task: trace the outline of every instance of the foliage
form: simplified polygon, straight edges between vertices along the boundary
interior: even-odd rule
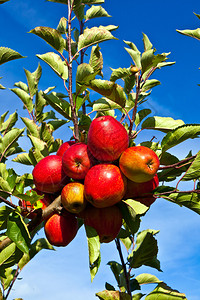
[[[63,140],[53,138],[53,134],[59,127],[69,125],[72,130],[72,137],[77,141],[86,141],[86,136],[92,119],[100,115],[111,115],[119,118],[127,129],[131,145],[135,145],[137,136],[143,131],[154,130],[163,134],[162,140],[157,143],[150,141],[143,141],[142,145],[146,145],[155,151],[160,158],[161,166],[158,173],[159,179],[162,184],[154,192],[154,198],[163,198],[177,205],[184,206],[200,215],[199,193],[200,163],[200,152],[194,154],[190,153],[185,159],[180,160],[168,151],[185,140],[198,138],[200,134],[200,124],[186,124],[182,121],[167,117],[153,116],[151,110],[141,108],[141,104],[146,102],[154,87],[158,86],[161,82],[151,76],[158,70],[175,63],[167,61],[170,53],[158,54],[147,36],[143,34],[144,49],[142,53],[132,41],[125,41],[125,50],[132,60],[132,65],[111,69],[110,79],[103,77],[103,56],[99,44],[116,39],[112,32],[118,28],[114,25],[94,27],[90,28],[85,26],[92,18],[111,17],[103,7],[104,0],[77,0],[73,1],[55,0],[48,0],[68,6],[68,20],[63,17],[56,28],[40,26],[29,31],[42,39],[52,47],[52,52],[37,55],[39,60],[47,64],[51,69],[62,81],[66,90],[66,94],[59,93],[54,87],[48,87],[43,91],[38,88],[43,69],[39,63],[34,73],[25,69],[26,82],[17,82],[11,90],[21,101],[27,112],[27,117],[21,118],[25,128],[18,128],[18,112],[11,113],[6,112],[1,115],[0,122],[0,200],[3,204],[0,208],[0,264],[1,268],[0,275],[2,290],[2,299],[7,299],[12,285],[23,268],[41,249],[54,249],[45,239],[34,239],[36,232],[42,228],[40,208],[36,209],[36,218],[30,221],[24,215],[24,208],[15,201],[24,200],[36,204],[41,197],[35,192],[25,194],[26,190],[34,187],[32,175],[27,173],[19,175],[12,169],[7,168],[6,161],[11,159],[15,162],[28,166],[34,166],[43,158],[57,151]],[[121,256],[121,264],[111,260],[108,264],[115,277],[119,290],[106,282],[106,290],[96,294],[99,299],[143,299],[145,295],[137,292],[145,284],[157,284],[154,289],[145,299],[154,299],[162,294],[162,299],[186,299],[185,295],[173,290],[156,277],[150,274],[142,274],[135,277],[131,271],[145,265],[161,271],[160,263],[157,257],[158,249],[156,237],[158,230],[149,229],[139,232],[141,219],[147,212],[149,208],[132,199],[121,202],[119,206],[123,215],[123,226],[116,240],[116,246]],[[89,251],[89,263],[91,279],[95,277],[101,261],[99,237],[94,229],[86,226],[86,233]],[[0,64],[24,57],[17,52],[4,47],[0,47]],[[181,181],[194,181],[194,189],[189,191],[178,190]],[[31,146],[28,152],[24,151],[20,146],[20,140],[25,134]],[[199,39],[199,29],[178,32]],[[127,260],[125,264],[122,254],[121,244],[125,245],[127,252]],[[91,90],[99,94],[99,99],[94,101],[90,94]],[[72,69],[75,75],[76,85],[72,80]],[[90,52],[88,62],[85,55],[86,51]],[[73,21],[73,26],[79,23],[80,28],[71,27]],[[51,214],[47,208],[42,214]],[[55,209],[58,202],[57,198],[53,203]],[[178,181],[175,187],[173,185],[176,178]],[[0,1],[1,5],[7,1]],[[78,60],[78,66],[74,63]]]

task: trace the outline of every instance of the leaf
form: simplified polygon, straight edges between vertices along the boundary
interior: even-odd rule
[[[70,104],[65,100],[64,100],[55,93],[53,91],[52,93],[47,95],[48,94],[43,94],[44,97],[49,104],[58,112],[63,116],[68,119],[70,120],[71,118],[71,111]]]
[[[143,39],[144,47],[145,51],[151,50],[153,45],[152,44],[146,34],[143,33]]]
[[[141,53],[137,50],[126,48],[125,49],[129,54],[133,60],[133,61],[135,64],[137,68],[141,68]]]
[[[148,300],[162,299],[163,300],[187,300],[185,294],[180,293],[176,290],[174,290],[169,287],[164,283],[160,283],[151,293],[147,295],[145,299]]]
[[[198,28],[194,30],[185,29],[187,30],[175,30],[179,33],[190,37],[196,38],[194,39],[200,40],[200,28]]]
[[[125,77],[131,75],[130,69],[124,68],[112,69],[111,67],[112,73],[110,78],[110,82],[111,81],[115,82],[117,80]]]
[[[38,138],[39,138],[39,128],[34,121],[29,119],[30,118],[22,118],[24,117],[21,118],[25,125],[26,125],[28,133],[29,134]]]
[[[85,19],[86,21],[90,19],[101,17],[111,17],[102,6],[94,6],[94,5],[90,7],[86,12]]]
[[[132,295],[132,300],[140,300],[144,295],[145,294],[139,293]]]
[[[142,121],[145,117],[151,113],[151,110],[149,109],[143,109],[137,112],[139,113],[136,114],[135,121],[135,125],[138,126]]]
[[[151,67],[154,59],[154,51],[155,50],[151,49],[146,51],[142,54],[141,61],[142,72],[143,74],[149,69],[150,65]]]
[[[47,63],[58,76],[64,80],[67,80],[68,78],[68,68],[66,62],[62,60],[60,56],[57,54],[53,52],[49,52],[41,55],[36,55],[37,57]]]
[[[186,172],[183,178],[181,179],[184,181],[192,180],[200,178],[200,150],[197,154],[196,158],[194,160]]]
[[[62,53],[65,47],[65,41],[61,34],[58,30],[48,27],[43,26],[39,26],[31,30],[30,33],[32,33],[38,36],[44,40],[51,46],[56,50]]]
[[[16,247],[15,243],[11,243],[11,244],[4,248],[0,253],[0,265],[1,267],[4,263],[5,262],[13,255],[16,249]]]
[[[85,130],[87,133],[88,131],[92,121],[91,120],[89,116],[82,114],[79,121],[78,126],[80,130]]]
[[[153,116],[155,117],[150,117],[145,120],[142,124],[142,129],[151,129],[158,130],[164,132],[168,132],[173,130],[180,126],[184,125],[184,122],[181,120],[174,120],[173,118],[169,117],[163,117]]]
[[[33,103],[31,98],[29,94],[23,90],[22,90],[18,88],[14,88],[10,90],[15,93],[21,100],[23,103],[25,107],[29,112],[30,114],[33,110]]]
[[[77,92],[75,93],[80,94],[81,92],[81,85],[86,85],[84,84],[89,83],[90,80],[94,79],[96,74],[95,74],[93,69],[91,65],[86,63],[83,63],[79,65],[77,69],[76,76],[77,87],[76,88]]]
[[[148,89],[152,89],[152,88],[161,84],[160,81],[159,81],[155,79],[150,79],[152,80],[146,80],[143,86],[142,87],[142,91],[144,92],[150,90]]]
[[[158,248],[156,238],[155,240],[154,235],[158,233],[158,231],[148,229],[138,233],[136,243],[136,247],[128,257],[128,260],[132,268],[138,268],[142,266],[143,265],[149,266],[155,268],[159,271],[161,271],[160,268],[160,264],[158,260],[157,259]]]
[[[4,288],[5,291],[8,287],[9,287],[11,282],[13,279],[16,272],[16,270],[11,269],[13,268],[8,268],[6,269],[5,270],[5,277],[1,277],[0,280],[1,278],[1,283]],[[1,296],[0,298],[1,300]]]
[[[5,122],[3,121],[5,119],[3,118],[2,123],[1,121],[0,123],[0,131],[3,133],[10,131],[14,126],[16,123],[18,119],[18,115],[17,112],[12,113],[14,114],[10,114],[10,115],[6,121]]]
[[[13,60],[21,58],[24,58],[24,56],[23,56],[17,52],[9,48],[5,47],[0,47],[0,65]]]
[[[20,163],[26,165],[32,165],[32,163],[28,153],[21,153],[23,154],[18,154],[17,157],[12,160],[12,161]]]
[[[135,277],[135,278],[140,285],[145,284],[155,283],[159,283],[163,282],[161,281],[155,276],[151,274],[150,274],[145,273],[141,274]]]
[[[101,71],[103,67],[103,57],[101,52],[100,49],[99,45],[95,45],[97,46],[93,46],[91,50],[90,58],[89,63],[91,67],[92,67],[94,72],[102,76],[102,71]]]
[[[120,291],[124,291],[125,292],[127,290],[125,276],[124,271],[122,265],[114,261],[109,261],[107,264],[110,266],[111,270],[113,273],[118,284],[118,286],[120,289]]]
[[[1,206],[0,209],[0,230],[3,230],[7,228],[7,219],[10,213],[11,213],[13,209],[7,206]]]
[[[113,82],[105,80],[95,79],[91,81],[89,82],[91,83],[86,84],[87,87],[91,89],[105,97],[111,100],[122,107],[124,107],[126,102],[126,95],[123,90],[123,88],[119,85]]]
[[[89,263],[91,279],[92,282],[97,272],[100,265],[101,258],[100,255],[100,241],[95,229],[89,226],[85,226],[85,229],[87,237],[89,254]]]
[[[120,106],[112,101],[113,100],[106,99],[108,98],[103,98],[96,100],[93,104],[93,111],[107,111],[115,109],[121,109],[121,106]]]
[[[7,225],[7,232],[6,232],[8,236],[16,245],[22,252],[27,253],[29,252],[30,236],[29,232],[28,231],[27,226],[24,222],[21,216],[17,212],[13,212],[9,215]]]
[[[64,17],[62,17],[59,22],[58,27],[57,25],[57,29],[61,34],[65,34],[66,33],[67,23],[67,19]]]
[[[116,39],[110,32],[104,28],[92,27],[94,28],[88,28],[84,30],[83,35],[82,33],[79,37],[78,47],[78,51],[79,51],[87,47],[91,46],[95,44],[98,44],[104,41],[107,41],[112,39]]]
[[[163,152],[177,145],[190,138],[197,138],[200,133],[200,125],[198,124],[186,124],[175,129],[168,133],[167,134],[162,140],[161,142],[162,150]]]
[[[37,70],[36,68],[35,72],[31,73],[31,72],[25,69],[25,72],[28,84],[29,90],[29,91],[31,98],[36,94],[38,86],[38,84],[42,74],[42,69],[40,65],[38,65]]]
[[[9,1],[11,0],[0,0],[0,4],[2,4]],[[0,296],[1,296],[1,295],[0,294]]]
[[[2,144],[0,146],[0,150],[3,156],[4,155],[6,158],[7,153],[11,147],[15,144],[16,146],[15,142],[19,139],[18,138],[23,135],[24,129],[21,129],[15,128],[9,131],[9,132],[5,134],[2,140]]]
[[[126,294],[128,293],[116,291],[104,290],[104,291],[96,293],[96,296],[101,300],[131,300],[131,299],[130,295]]]

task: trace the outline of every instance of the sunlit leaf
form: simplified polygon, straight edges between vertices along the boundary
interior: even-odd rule
[[[104,290],[104,291],[96,293],[96,296],[101,300],[131,300],[130,294],[129,296],[127,293],[118,291],[114,291]]]
[[[163,300],[187,300],[186,295],[178,292],[177,290],[174,290],[166,285],[165,283],[160,283],[152,292],[147,295],[145,299],[148,300],[162,299]]]
[[[16,158],[13,159],[14,162],[16,162],[26,165],[32,165],[32,162],[31,161],[28,153],[20,153],[22,154],[18,154]]]
[[[7,219],[10,213],[11,213],[13,209],[7,206],[1,206],[0,209],[0,230],[3,230],[7,228]]]
[[[192,180],[200,178],[200,150],[197,154],[196,158],[194,160],[186,172],[186,173],[182,179],[182,180],[186,181],[187,180]]]
[[[24,58],[24,56],[23,56],[17,52],[9,48],[5,47],[0,47],[0,65],[13,60],[21,58]],[[2,4],[1,2],[0,4]]]
[[[92,47],[91,52],[89,63],[93,69],[96,74],[97,71],[99,75],[102,75],[102,71],[101,71],[103,67],[103,58],[102,54],[100,50],[100,47],[97,45]]]
[[[31,73],[31,72],[25,69],[25,72],[28,84],[29,92],[31,97],[32,97],[36,94],[39,81],[41,77],[42,73],[42,69],[40,65],[38,65],[37,70],[36,68],[35,72]]]
[[[111,67],[112,73],[110,78],[110,82],[111,81],[115,82],[117,80],[125,77],[131,75],[130,69],[124,68],[112,69]]]
[[[151,89],[156,86],[161,84],[160,81],[159,81],[155,79],[150,79],[152,80],[146,80],[144,85],[142,87],[142,91],[144,91],[144,92],[149,90],[150,89]]]
[[[176,128],[185,124],[182,120],[174,120],[173,118],[169,117],[163,117],[153,116],[155,117],[150,117],[145,120],[142,124],[142,129],[153,129],[158,130],[164,132],[168,132],[173,130]]]
[[[106,98],[102,98],[97,100],[93,103],[93,110],[96,111],[106,111],[116,109],[121,109],[121,106],[120,106],[112,101],[112,100]]]
[[[50,93],[52,94],[43,94],[44,97],[49,104],[58,112],[63,116],[68,119],[71,119],[71,111],[70,104],[65,100],[64,100],[55,93]]]
[[[176,30],[177,32],[187,36],[192,37],[196,39],[200,40],[200,28],[198,28],[194,30],[185,29],[187,30]]]
[[[152,44],[146,34],[143,33],[143,37],[144,49],[146,51],[151,50],[153,45]]]
[[[94,5],[90,7],[86,12],[85,19],[86,21],[90,19],[101,17],[110,17],[110,16],[102,6],[94,6]]]
[[[141,53],[137,50],[126,48],[124,49],[128,52],[136,66],[136,67],[141,68]]]
[[[138,126],[142,121],[145,117],[151,113],[151,110],[149,109],[143,109],[139,111],[138,111],[135,118],[135,125]]]
[[[33,103],[31,98],[29,94],[23,90],[22,90],[19,88],[14,88],[10,90],[15,93],[22,101],[23,102],[25,107],[29,112],[30,114],[33,110]]]
[[[10,131],[14,126],[16,123],[18,119],[18,115],[17,112],[13,112],[15,113],[9,115],[8,119],[4,122],[0,122],[0,130],[2,133]]]
[[[146,273],[142,273],[144,274],[141,274],[135,277],[135,278],[138,282],[140,285],[154,283],[159,283],[163,282],[161,281],[154,275]]]

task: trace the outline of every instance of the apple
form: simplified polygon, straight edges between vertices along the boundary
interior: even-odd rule
[[[121,123],[111,116],[102,116],[93,120],[89,128],[87,140],[87,144],[93,156],[100,161],[111,162],[118,159],[123,151],[128,148],[129,143],[129,139],[127,131]]]
[[[78,222],[76,216],[66,211],[65,212],[64,214],[54,214],[46,221],[44,226],[45,234],[47,239],[50,243],[51,244],[55,246],[66,246],[73,240],[77,233],[78,229]]]
[[[63,156],[64,153],[71,145],[75,144],[75,141],[69,141],[65,142],[61,145],[57,151],[56,155]]]
[[[115,239],[117,236],[119,232],[122,225],[122,215],[120,210],[117,206],[113,205],[115,206],[111,206],[104,208],[98,208],[91,206],[88,207],[85,212],[84,217],[84,224],[92,227],[96,230],[98,235],[99,235],[100,241],[102,243],[108,243]]]
[[[61,196],[61,200],[63,207],[67,210],[72,213],[77,213],[77,214],[84,210],[84,209],[86,205],[86,200],[84,194],[84,186],[82,183],[78,182],[70,182],[62,189]]]
[[[38,190],[45,193],[54,193],[60,191],[63,187],[65,185],[69,182],[69,179],[64,172],[62,166],[62,157],[61,157],[57,155],[50,155],[46,157],[45,157],[38,162],[34,168],[32,173],[33,177],[33,180],[37,190]]]
[[[92,167],[88,172],[85,178],[84,184],[85,190],[85,196],[88,202],[90,202],[94,206],[100,208],[111,206],[119,202],[123,197],[126,191],[127,180],[120,170],[116,165],[110,164],[104,163],[106,164],[99,164]]]
[[[155,152],[151,149],[147,147],[143,146],[133,146],[135,147],[130,147],[125,150],[121,155],[120,159],[119,160],[119,166],[124,175],[129,179],[135,182],[141,183],[144,182],[151,180],[155,175],[156,174],[160,164],[159,159]]]
[[[134,199],[138,197],[143,197],[152,196],[152,192],[157,186],[158,188],[159,182],[158,175],[156,174],[151,180],[146,182],[140,183],[135,182],[128,179],[127,182],[127,188],[126,193],[124,197],[124,199]]]
[[[84,179],[89,169],[91,168],[92,164],[92,156],[86,144],[81,142],[79,142],[69,147],[64,153],[62,159],[63,169],[65,173],[68,177],[70,177],[75,180],[80,180]]]
[[[135,200],[147,206],[148,207],[149,207],[155,202],[156,198],[152,196],[152,197],[137,198]]]

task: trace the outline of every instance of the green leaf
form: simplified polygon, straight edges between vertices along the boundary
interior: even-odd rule
[[[17,144],[14,143],[18,140],[18,138],[23,135],[24,129],[22,129],[14,128],[5,134],[2,140],[2,144],[0,144],[0,151],[6,158],[7,153],[12,146]]]
[[[154,58],[154,50],[152,49],[145,51],[142,55],[141,59],[142,73],[144,74],[152,65]]]
[[[160,158],[160,165],[171,165],[176,163],[179,162],[179,159],[175,156],[168,152],[163,152]]]
[[[13,60],[21,58],[24,58],[24,56],[23,56],[17,52],[9,48],[5,47],[0,47],[0,65]]]
[[[137,112],[139,113],[136,114],[135,121],[135,125],[138,126],[142,121],[145,117],[151,113],[151,110],[149,109],[143,109]]]
[[[13,268],[8,268],[6,269],[5,270],[5,277],[1,277],[0,280],[1,278],[1,283],[4,288],[5,291],[10,285],[10,284],[14,277],[16,272],[16,270],[11,269]],[[0,295],[1,296],[1,293]],[[1,300],[1,297],[0,298]]]
[[[101,300],[131,300],[130,294],[129,296],[128,294],[124,292],[116,291],[104,290],[104,291],[96,293],[96,296]]]
[[[136,247],[128,257],[128,260],[132,268],[138,268],[142,266],[143,265],[149,266],[155,268],[160,271],[160,263],[157,259],[158,248],[156,238],[155,240],[154,235],[158,233],[159,231],[152,230],[148,229],[138,233],[136,243]]]
[[[57,54],[53,52],[49,52],[41,55],[36,55],[37,57],[47,63],[58,76],[63,79],[66,80],[68,79],[68,68],[66,62],[62,60],[60,56]]]
[[[143,37],[144,49],[146,51],[151,50],[153,45],[152,44],[146,34],[143,33]]]
[[[86,84],[87,87],[91,89],[105,97],[111,100],[122,107],[124,107],[126,102],[126,95],[123,90],[123,88],[119,85],[113,82],[105,80],[95,79],[91,81],[89,82],[91,83]]]
[[[17,82],[13,85],[21,89],[27,93],[29,93],[29,89],[27,84],[21,81]]]
[[[181,179],[184,181],[192,180],[200,178],[200,150],[197,154],[196,158],[194,160],[186,172],[183,178]]]
[[[42,121],[44,117],[43,110],[44,108],[47,104],[47,102],[43,96],[43,92],[41,91],[37,92],[36,91],[35,104],[35,116],[37,121],[40,122]]]
[[[105,2],[105,0],[82,0],[82,3],[89,5],[94,4],[101,4]]]
[[[184,122],[181,120],[174,120],[173,118],[169,117],[163,117],[153,116],[155,117],[150,117],[145,120],[142,124],[142,129],[151,129],[158,130],[164,132],[169,132],[175,129],[180,126],[184,125]]]
[[[67,19],[64,17],[62,17],[59,22],[58,27],[57,25],[57,29],[61,34],[65,34],[67,30],[66,31],[67,25]]]
[[[30,158],[28,153],[20,153],[22,154],[18,154],[17,157],[12,160],[12,161],[20,163],[26,165],[32,165],[32,162]]]
[[[180,293],[176,290],[174,290],[166,285],[165,283],[160,283],[151,293],[147,295],[145,299],[148,300],[162,299],[163,300],[187,300],[185,294]]]
[[[7,234],[8,236],[16,245],[22,252],[27,253],[29,252],[30,236],[30,235],[28,231],[27,226],[24,222],[21,216],[17,212],[13,212],[9,215],[8,219],[7,228]]]
[[[12,113],[14,114],[10,114],[10,115],[6,121],[5,122],[0,122],[0,131],[3,133],[10,131],[14,126],[16,123],[18,119],[18,115],[17,112]],[[3,121],[5,119],[1,120]]]
[[[154,283],[159,283],[163,282],[161,281],[154,275],[146,273],[142,273],[144,274],[141,274],[135,277],[135,278],[138,282],[140,285]]]
[[[107,264],[109,265],[111,270],[113,273],[118,284],[118,286],[120,289],[120,290],[125,292],[127,290],[125,276],[124,271],[122,265],[118,263],[115,261],[109,261]]]
[[[34,121],[29,119],[30,118],[22,118],[24,117],[21,118],[24,123],[25,124],[27,128],[28,134],[36,137],[39,138],[39,128]]]
[[[126,94],[130,94],[131,90],[134,88],[136,80],[135,74],[131,74],[133,75],[127,76],[124,78],[124,84],[125,82],[124,86],[124,90]]]
[[[80,118],[79,123],[78,125],[80,130],[85,130],[87,133],[88,131],[92,121],[91,120],[89,116],[82,114]]]
[[[93,111],[107,111],[115,109],[121,109],[121,106],[120,106],[112,101],[113,100],[110,100],[106,98],[101,98],[97,100],[93,103]]]
[[[200,125],[198,124],[187,124],[177,128],[172,131],[167,133],[167,135],[163,138],[161,143],[162,149],[163,152],[177,145],[190,138],[197,138],[200,133]]]
[[[5,262],[13,255],[16,249],[16,245],[15,243],[11,243],[11,244],[4,248],[0,253],[0,265],[1,267],[4,263]]]
[[[7,219],[10,213],[11,213],[13,209],[7,206],[1,206],[0,209],[0,230],[3,230],[7,228]]]
[[[83,35],[82,33],[79,37],[78,47],[78,51],[79,51],[87,47],[106,41],[113,39],[116,39],[110,32],[104,28],[92,27],[94,28],[88,28],[84,30]]]
[[[137,68],[141,68],[141,54],[138,50],[126,48],[125,49],[129,54],[131,57]]]
[[[69,103],[65,100],[64,100],[55,93],[53,91],[52,93],[47,95],[48,94],[43,94],[44,97],[49,104],[58,112],[63,116],[68,119],[70,120],[71,118],[71,108]]]
[[[39,26],[31,30],[30,33],[32,33],[38,36],[44,40],[51,46],[56,50],[62,53],[65,47],[65,41],[61,34],[58,30],[48,27],[43,26]]]
[[[187,30],[175,30],[179,33],[190,37],[196,38],[194,39],[200,40],[200,28],[198,28],[194,30],[185,29]]]
[[[25,69],[25,72],[28,84],[29,91],[31,98],[36,94],[38,86],[38,84],[42,74],[42,69],[40,65],[38,65],[37,70],[36,68],[35,72],[31,73],[31,72]]]
[[[31,98],[29,94],[23,90],[22,90],[18,88],[14,88],[10,90],[15,93],[21,100],[23,103],[25,107],[29,112],[30,114],[33,110],[33,103]]]
[[[116,31],[114,30],[118,29],[119,26],[112,25],[102,26],[103,25],[99,26],[99,28],[103,28],[109,31]]]
[[[85,19],[86,21],[90,19],[101,17],[111,17],[102,6],[94,6],[94,5],[90,7],[86,12]]]
[[[130,68],[126,69],[128,68],[124,68],[112,69],[111,67],[112,73],[110,78],[110,82],[111,81],[115,82],[116,80],[121,79],[127,76],[131,75]]]
[[[132,295],[132,300],[140,300],[144,295],[145,294],[139,293]]]
[[[99,237],[95,229],[89,226],[85,226],[86,233],[87,237],[89,254],[89,263],[91,279],[92,282],[97,272],[100,265],[101,258],[100,255],[100,242]]]
[[[93,46],[91,50],[90,58],[89,63],[91,67],[92,67],[94,72],[102,76],[102,71],[101,71],[103,67],[103,57],[101,51],[100,53],[100,49],[99,45],[95,45],[97,46]]]
[[[82,90],[82,85],[89,83],[89,81],[95,78],[96,73],[94,73],[94,71],[91,65],[86,63],[83,63],[78,66],[76,74],[76,81],[77,85],[76,90],[76,94],[80,94]]]
[[[150,79],[152,80],[146,80],[143,86],[142,87],[142,91],[144,92],[150,90],[148,89],[152,89],[152,88],[161,84],[160,81],[159,81],[155,79]]]

